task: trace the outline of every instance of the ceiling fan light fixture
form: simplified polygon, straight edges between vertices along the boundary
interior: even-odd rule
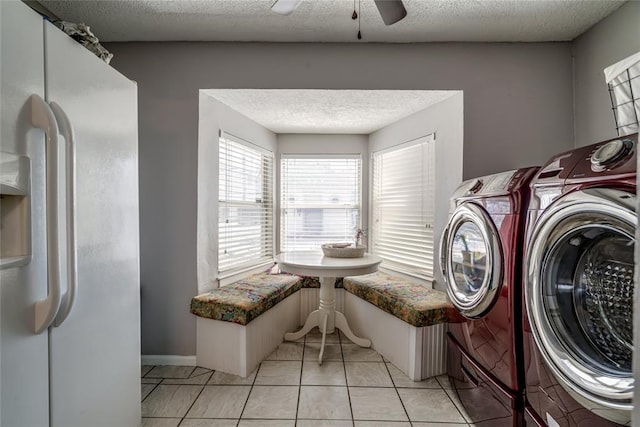
[[[402,0],[374,0],[376,6],[383,20],[384,24],[388,26],[393,24],[403,19],[408,14],[403,4]]]
[[[289,15],[298,7],[302,0],[276,0],[271,7],[272,11],[278,14],[283,15]]]

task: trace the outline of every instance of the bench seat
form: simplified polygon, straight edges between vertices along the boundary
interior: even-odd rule
[[[377,272],[368,275],[345,278],[344,285],[346,291],[355,295],[407,323],[417,327],[429,326],[447,322],[455,311],[448,300],[445,292],[427,288],[404,279],[381,272]]]
[[[197,316],[197,365],[245,377],[252,373],[261,361],[281,343],[285,333],[295,331],[319,304],[319,278],[284,274],[271,270],[265,273],[258,274],[193,298],[189,310]],[[416,381],[444,373],[446,369],[444,335],[450,315],[455,312],[447,301],[446,294],[382,272],[336,280],[336,308],[343,312],[356,335],[371,339],[373,347],[412,379]]]
[[[300,289],[302,285],[299,277],[290,275],[261,273],[193,298],[191,302],[190,311],[196,315],[196,362],[198,366],[246,377],[254,371],[260,362],[282,342],[284,334],[296,330],[299,326]]]
[[[398,276],[394,276],[380,271],[368,275],[344,278],[345,295],[344,304],[344,314],[356,335],[370,338],[373,348],[413,380],[416,381],[446,373],[446,346],[445,335],[449,317],[456,312],[447,300],[446,293],[422,286]]]
[[[226,321],[242,325],[246,325],[253,320],[298,290],[302,287],[300,277],[289,275],[256,274],[227,286],[194,297],[191,302],[190,311],[197,316],[210,319]]]

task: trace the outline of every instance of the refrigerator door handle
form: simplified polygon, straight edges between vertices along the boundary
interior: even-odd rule
[[[53,326],[59,327],[62,324],[72,310],[76,298],[78,285],[77,276],[77,249],[76,226],[76,205],[75,201],[76,177],[76,142],[73,126],[67,115],[61,106],[55,102],[51,102],[50,107],[54,114],[58,124],[60,132],[65,139],[66,145],[66,175],[65,179],[66,185],[66,199],[67,203],[66,210],[67,250],[67,276],[68,280],[66,293],[64,295]]]
[[[46,217],[47,239],[47,261],[48,297],[35,303],[35,333],[40,334],[49,327],[56,317],[61,301],[61,291],[60,287],[61,277],[61,268],[58,247],[58,162],[57,158],[58,152],[58,127],[53,113],[45,101],[40,96],[33,94],[31,98],[31,125],[43,130],[45,134],[46,176]]]

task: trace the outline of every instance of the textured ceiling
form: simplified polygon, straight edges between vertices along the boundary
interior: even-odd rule
[[[354,0],[304,0],[290,16],[281,16],[271,12],[270,7],[274,0],[151,1],[147,0],[55,1],[41,0],[42,4],[64,20],[87,23],[102,41],[259,41],[282,42],[359,42],[356,38],[358,22],[351,19],[354,6]],[[360,42],[526,41],[567,41],[575,38],[622,5],[624,1],[602,0],[403,0],[408,13],[405,19],[389,27],[384,25],[372,0],[355,0],[356,9],[359,3],[363,38]]]
[[[204,92],[254,121],[276,133],[365,134],[369,134],[385,126],[426,108],[454,95],[457,91],[328,90],[266,90],[244,89],[205,90]]]
[[[56,1],[40,0],[42,4],[64,20],[87,23],[102,41],[249,41],[282,42],[434,42],[460,41],[483,42],[506,42],[567,41],[575,38],[622,5],[624,1],[604,0],[403,0],[408,14],[406,18],[390,27],[384,25],[372,0],[304,0],[290,16],[277,15],[269,9],[274,0],[252,0],[168,1],[132,0]],[[244,115],[277,133],[346,133],[367,134],[434,104],[452,95],[453,91],[263,90],[208,90],[207,93]],[[357,40],[358,22],[350,19],[355,5],[359,10],[363,40]]]

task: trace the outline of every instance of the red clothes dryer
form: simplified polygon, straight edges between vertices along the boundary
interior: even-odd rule
[[[476,425],[499,426],[522,426],[524,417],[524,383],[519,365],[523,365],[522,349],[522,278],[521,271],[524,237],[525,216],[529,194],[529,183],[538,168],[526,168],[483,177],[464,182],[452,196],[449,221],[441,239],[440,262],[450,299],[460,315],[459,321],[450,323],[448,335],[448,374],[467,415],[468,421]]]
[[[633,134],[557,155],[541,168],[532,182],[526,234],[527,238],[524,267],[525,289],[524,337],[526,396],[526,425],[596,427],[630,425],[634,382],[632,370],[633,344],[633,313],[635,228],[637,223],[636,204],[636,155],[638,136]]]

